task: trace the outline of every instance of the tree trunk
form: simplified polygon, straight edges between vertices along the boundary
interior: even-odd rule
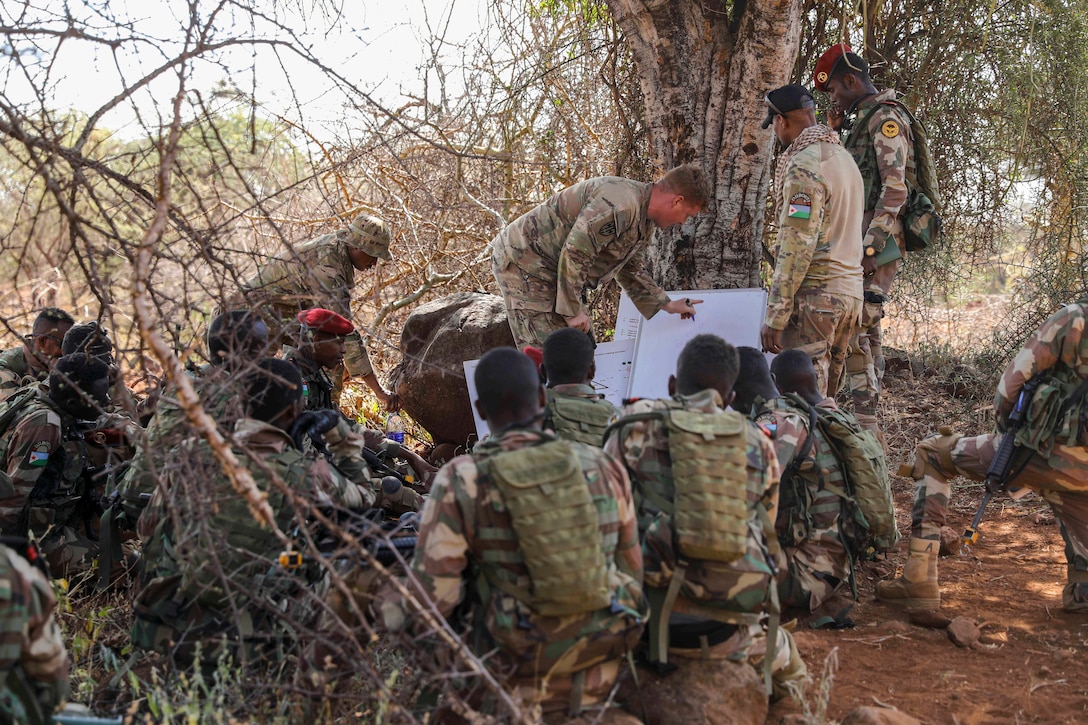
[[[765,92],[788,82],[798,52],[801,0],[703,0],[606,0],[613,17],[623,31],[638,68],[654,162],[662,171],[687,162],[701,162],[711,183],[712,195],[707,212],[683,227],[660,232],[647,254],[655,279],[667,289],[703,289],[759,286],[760,248],[769,181],[773,133],[760,128],[766,109],[763,99]]]

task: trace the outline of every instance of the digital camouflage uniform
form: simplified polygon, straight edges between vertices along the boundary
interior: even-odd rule
[[[297,332],[299,311],[314,308],[326,308],[352,321],[351,301],[356,271],[348,254],[349,249],[359,246],[360,234],[356,234],[349,227],[310,240],[280,254],[260,267],[256,276],[243,284],[241,293],[247,303],[262,311],[273,333]],[[344,367],[351,376],[367,376],[374,372],[369,356],[357,329],[345,337],[346,349]],[[379,220],[374,221],[381,227],[363,229],[363,235],[388,234]],[[343,374],[339,368],[332,373],[337,399]]]
[[[46,722],[68,693],[68,658],[61,630],[54,616],[56,602],[51,585],[46,576],[23,556],[5,545],[0,545],[0,677],[5,678],[0,693],[0,721],[17,723]],[[19,696],[20,690],[30,697],[28,701]],[[13,681],[18,681],[22,685],[13,688]]]
[[[647,611],[641,589],[642,565],[636,521],[626,474],[620,465],[596,448],[566,441],[583,472],[596,514],[612,601],[612,607],[562,616],[543,616],[521,600],[487,583],[496,579],[530,591],[532,584],[508,506],[498,486],[480,474],[480,461],[496,455],[557,440],[552,433],[525,429],[509,430],[478,445],[471,455],[459,456],[441,467],[423,511],[418,545],[410,570],[440,614],[449,617],[465,599],[473,603],[471,647],[479,654],[495,651],[486,661],[526,703],[541,705],[545,713],[567,708],[575,682],[584,676],[582,706],[603,702],[618,677],[625,652],[637,642]],[[403,627],[405,604],[395,597],[382,606],[387,626]]]
[[[794,461],[805,448],[810,432],[809,415],[784,396],[754,406],[753,411],[757,421],[772,431],[775,452],[783,472],[779,495],[779,506],[776,518],[776,530],[787,564],[779,576],[779,597],[783,606],[801,607],[814,611],[850,578],[851,570],[850,556],[843,542],[841,529],[841,498],[828,487],[844,490],[846,486],[842,467],[825,435],[818,427],[807,454],[796,468],[796,475],[788,481],[786,473],[794,469]],[[828,398],[821,405],[833,408],[834,402]]]
[[[23,386],[36,382],[43,382],[48,379],[49,372],[48,368],[38,366],[37,362],[27,351],[25,344],[15,348],[11,348],[0,353],[0,402],[7,400],[13,394]]]
[[[800,349],[810,356],[817,373],[819,390],[832,397],[841,385],[845,360],[861,316],[863,286],[861,265],[861,178],[850,156],[844,151],[830,129],[824,126],[811,126],[792,143],[780,181],[781,188],[775,271],[768,297],[765,325],[782,332],[780,340],[783,349]]]
[[[165,465],[164,479],[138,522],[144,546],[144,587],[136,598],[133,643],[140,647],[191,659],[195,642],[203,640],[202,659],[212,662],[226,644],[217,638],[225,636],[231,648],[241,636],[246,657],[258,656],[265,646],[278,645],[291,626],[311,626],[322,607],[312,598],[324,596],[327,585],[322,568],[314,564],[292,572],[275,563],[284,546],[272,530],[259,524],[221,469],[205,440],[192,438],[177,446]],[[265,469],[272,471],[294,495],[315,506],[359,509],[371,503],[369,490],[349,480],[325,458],[301,453],[282,429],[251,418],[242,418],[235,426],[234,437],[240,446],[235,451],[267,498],[280,530],[290,534],[299,520],[295,507]],[[346,422],[326,435],[331,449],[335,452],[346,431]]]
[[[895,102],[895,90],[886,90],[861,101],[856,108],[856,125],[845,134],[843,145],[853,156],[863,177],[865,198],[864,243],[879,252],[888,243],[897,243],[902,254],[906,252],[901,212],[908,198],[907,175],[914,173],[915,161],[910,118]],[[856,416],[869,428],[875,430],[880,384],[884,369],[880,320],[883,315],[883,304],[865,301],[860,333],[851,349],[846,365]],[[882,266],[865,281],[865,291],[887,296],[890,292],[898,269],[902,261],[901,257]],[[860,123],[868,116],[868,124]]]
[[[492,242],[492,268],[505,304],[513,336],[519,348],[529,345],[541,347],[550,332],[567,327],[566,319],[583,312],[583,294],[606,285],[615,277],[644,317],[649,318],[665,307],[670,299],[647,273],[642,253],[652,238],[654,226],[647,215],[652,185],[616,177],[591,178],[560,191],[504,228]]]
[[[547,398],[544,427],[555,432],[559,437],[580,442],[599,447],[603,445],[602,436],[607,426],[616,416],[618,409],[588,384],[561,384],[546,388]],[[563,405],[567,401],[575,401],[575,405]]]
[[[59,410],[49,397],[44,384],[37,384],[24,394],[11,398],[0,407],[0,416],[7,405],[19,407],[0,437],[4,475],[0,479],[0,534],[26,537],[28,532],[38,539],[54,576],[65,576],[86,570],[92,566],[98,550],[97,543],[86,535],[84,515],[91,515],[80,508],[89,485],[83,473],[88,463],[84,439],[73,418]]]
[[[998,432],[976,436],[942,435],[924,439],[917,447],[912,474],[917,482],[912,520],[912,539],[936,543],[947,513],[951,477],[959,475],[978,481],[983,480],[1001,442],[1007,419],[1025,382],[1040,374],[1057,373],[1075,384],[1088,379],[1088,335],[1085,328],[1088,315],[1088,300],[1083,300],[1057,311],[1033,334],[1006,368],[997,387],[994,403]],[[1063,604],[1067,609],[1088,610],[1088,419],[1082,397],[1068,407],[1070,439],[1061,444],[1052,438],[1041,446],[1052,445],[1048,452],[1035,452],[1010,485],[1030,488],[1049,503],[1059,524],[1066,551],[1068,583],[1063,592]],[[1052,415],[1066,402],[1060,398],[1044,403],[1037,392],[1035,399],[1040,405],[1039,414]],[[1028,433],[1032,432],[1036,406],[1031,406],[1025,428]],[[1014,459],[1013,472],[1018,469],[1022,457]]]

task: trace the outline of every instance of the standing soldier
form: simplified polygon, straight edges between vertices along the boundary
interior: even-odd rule
[[[909,556],[900,578],[876,584],[879,599],[902,606],[938,609],[941,600],[937,574],[940,532],[947,516],[951,477],[962,476],[982,482],[1008,430],[1009,418],[1026,383],[1041,377],[1021,428],[1014,433],[1017,444],[1006,483],[1032,489],[1050,504],[1064,541],[1067,560],[1067,582],[1061,597],[1065,611],[1088,612],[1088,394],[1088,298],[1084,298],[1054,313],[1033,333],[1002,374],[994,399],[996,432],[967,438],[946,429],[919,442],[909,474],[916,482]]]
[[[915,177],[916,163],[910,117],[892,89],[878,92],[870,79],[867,63],[846,44],[836,44],[818,59],[815,70],[815,89],[831,94],[832,108],[828,116],[831,127],[845,132],[843,144],[857,162],[864,184],[863,257],[862,264],[865,274],[865,301],[860,332],[848,358],[847,365],[856,419],[879,436],[877,416],[880,386],[884,368],[880,322],[883,315],[883,304],[887,299],[905,250],[902,215],[908,196],[908,179]]]
[[[698,165],[686,165],[673,169],[653,185],[617,177],[592,178],[564,189],[504,228],[492,242],[492,268],[505,304],[513,336],[518,347],[541,346],[550,332],[570,326],[590,333],[592,325],[584,305],[587,291],[603,287],[615,278],[644,317],[649,318],[661,310],[687,318],[695,314],[692,300],[671,300],[647,273],[642,253],[651,240],[654,229],[682,223],[704,210],[708,196],[705,177]]]
[[[49,374],[49,368],[62,354],[62,344],[64,336],[73,325],[74,321],[70,314],[57,308],[45,308],[37,315],[30,334],[25,337],[22,346],[8,349],[0,353],[0,401],[6,400],[23,385],[35,382],[44,382]]]
[[[497,673],[510,674],[506,684],[530,706],[539,705],[546,716],[577,716],[582,709],[604,702],[620,673],[624,655],[637,643],[647,613],[641,589],[642,562],[628,480],[621,466],[597,448],[559,439],[539,426],[545,397],[536,368],[527,356],[511,348],[497,348],[484,355],[475,373],[480,398],[475,405],[494,433],[470,454],[449,461],[439,472],[423,512],[418,546],[410,568],[426,606],[429,600],[442,616],[452,616],[464,600],[474,605],[462,625],[471,623],[470,645]],[[381,606],[387,627],[403,627],[406,604],[396,596]]]
[[[545,341],[543,351],[543,368],[547,383],[547,400],[544,427],[554,431],[561,438],[578,441],[599,447],[603,445],[602,435],[617,413],[616,407],[595,391],[591,383],[595,374],[594,344],[587,334],[573,328],[565,328],[551,333]]]
[[[844,363],[861,317],[863,289],[861,224],[863,211],[862,178],[850,155],[842,148],[837,132],[815,122],[813,97],[801,85],[787,85],[766,94],[768,114],[763,127],[773,124],[776,137],[786,149],[779,158],[775,179],[779,220],[777,261],[761,335],[764,351],[775,353],[796,347],[810,356],[816,369],[821,396],[834,396],[841,386]]]
[[[258,308],[267,315],[270,323],[279,327],[275,334],[282,335],[295,329],[296,316],[299,311],[316,307],[330,309],[350,320],[352,291],[355,286],[355,272],[371,269],[379,259],[391,261],[389,232],[383,220],[361,213],[347,226],[286,250],[259,268],[256,276],[242,285],[241,295],[246,301],[245,306]],[[354,330],[347,338],[347,349],[342,368],[333,371],[334,398],[338,403],[345,369],[349,375],[360,377],[389,410],[399,407],[395,394],[386,390],[378,379],[359,333]]]

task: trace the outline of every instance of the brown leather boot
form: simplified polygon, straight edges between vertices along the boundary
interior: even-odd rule
[[[877,595],[879,599],[893,605],[934,610],[940,607],[940,593],[938,584],[937,565],[940,544],[939,540],[918,539],[912,538],[909,543],[909,556],[903,570],[903,575],[890,581],[878,582],[876,588]]]

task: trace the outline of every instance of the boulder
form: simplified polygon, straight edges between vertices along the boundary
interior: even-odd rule
[[[679,666],[678,670],[662,676],[648,669],[639,667],[637,686],[631,678],[625,681],[617,698],[628,712],[639,713],[645,708],[645,722],[649,725],[669,725],[673,724],[696,725],[763,725],[767,719],[769,706],[760,676],[753,667],[745,663],[736,663],[725,660],[704,660],[678,657],[669,659]]]
[[[920,725],[920,721],[898,710],[883,707],[863,706],[851,711],[842,721],[842,725]]]
[[[946,631],[950,640],[959,647],[970,647],[980,639],[981,632],[973,620],[965,617],[960,616],[953,619],[948,626]]]
[[[491,348],[514,345],[501,297],[480,293],[457,293],[419,306],[409,316],[402,330],[400,343],[401,361],[390,373],[391,387],[400,397],[402,408],[430,433],[435,443],[465,444],[476,433],[463,368],[463,361],[477,359]]]

